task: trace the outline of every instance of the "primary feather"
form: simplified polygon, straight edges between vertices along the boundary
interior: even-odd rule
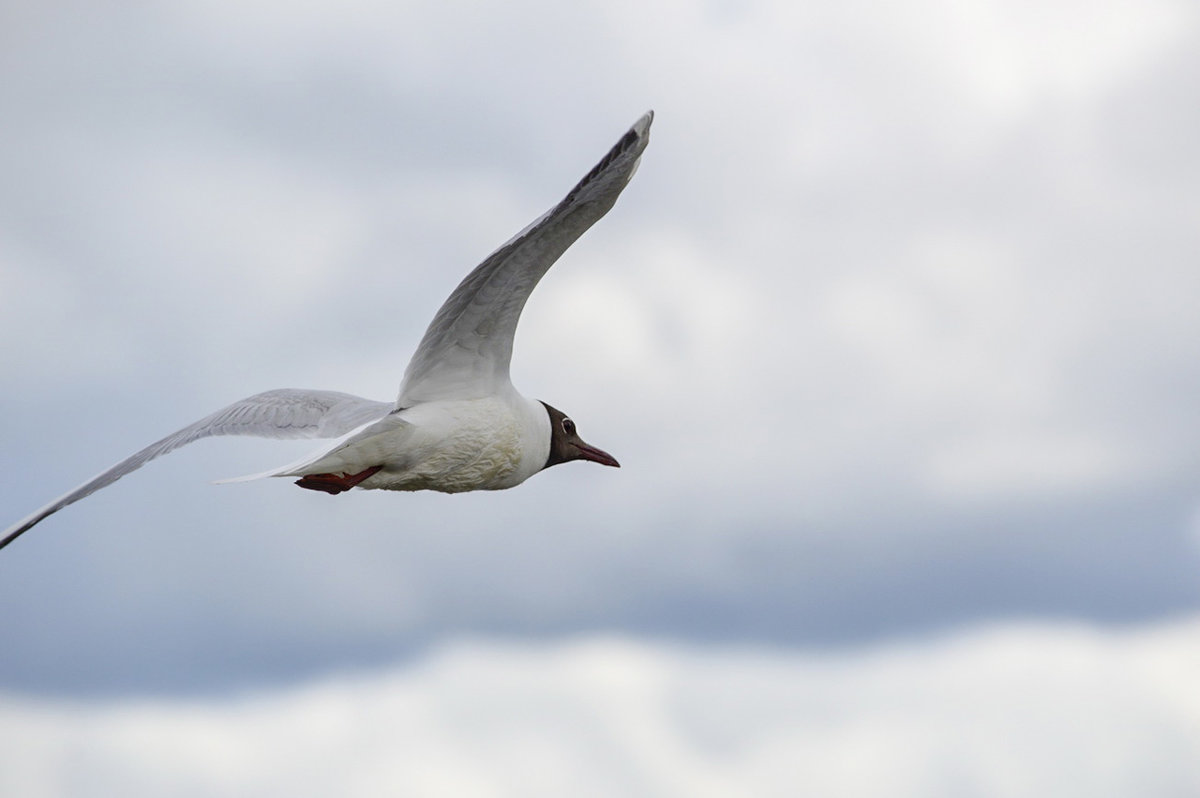
[[[108,485],[157,458],[190,443],[208,437],[236,435],[281,439],[336,438],[387,414],[392,409],[389,403],[373,401],[341,392],[289,389],[277,389],[258,394],[238,401],[149,445],[21,520],[5,531],[0,543],[0,549],[50,515]]]

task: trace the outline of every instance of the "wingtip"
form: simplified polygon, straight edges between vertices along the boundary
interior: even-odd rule
[[[34,526],[46,516],[43,514],[35,514],[34,516],[28,517],[6,529],[0,535],[0,551]]]
[[[654,118],[654,110],[649,110],[635,122],[631,129],[640,137],[647,134]]]

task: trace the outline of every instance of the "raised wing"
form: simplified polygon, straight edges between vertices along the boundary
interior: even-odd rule
[[[108,485],[156,458],[197,440],[215,436],[239,435],[282,439],[339,437],[366,423],[383,417],[392,409],[391,403],[372,401],[341,392],[280,389],[266,392],[241,400],[146,447],[42,508],[4,531],[0,543],[0,549],[50,515]]]
[[[438,311],[407,368],[400,388],[397,409],[436,399],[469,399],[492,395],[508,383],[513,339],[520,314],[535,285],[568,247],[610,210],[631,178],[647,143],[653,112],[647,112],[561,202],[489,256],[464,279]]]

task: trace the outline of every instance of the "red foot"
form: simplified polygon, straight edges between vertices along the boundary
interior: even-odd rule
[[[334,474],[333,473],[306,475],[294,483],[300,487],[308,489],[321,491],[331,494],[337,494],[349,490],[377,472],[382,469],[382,466],[374,466],[355,474]]]

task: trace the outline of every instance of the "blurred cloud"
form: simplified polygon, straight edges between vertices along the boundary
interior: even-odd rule
[[[792,653],[760,648],[713,649],[636,643],[617,637],[597,637],[545,645],[466,640],[448,642],[404,668],[330,676],[291,688],[206,700],[159,699],[131,702],[42,700],[0,695],[0,748],[10,754],[0,775],[0,790],[33,798],[67,795],[377,795],[382,792],[504,795],[791,796],[798,793],[834,796],[1065,796],[1192,795],[1200,788],[1200,707],[1193,671],[1200,655],[1200,623],[1192,618],[1133,632],[1109,632],[1068,624],[1012,625],[957,636],[829,654]]]

